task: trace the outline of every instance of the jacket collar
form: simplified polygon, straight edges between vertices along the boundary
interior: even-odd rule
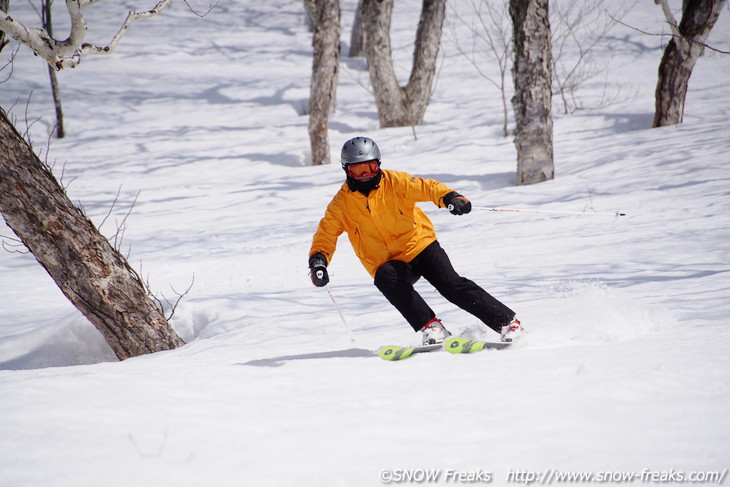
[[[346,184],[350,192],[359,192],[367,197],[372,190],[378,189],[382,178],[383,171],[381,169],[377,175],[370,180],[365,182],[356,180],[348,176],[346,182]]]

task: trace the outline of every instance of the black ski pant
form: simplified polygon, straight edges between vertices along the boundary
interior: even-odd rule
[[[430,283],[449,301],[480,319],[489,327],[499,333],[502,326],[509,323],[514,318],[515,313],[472,281],[458,275],[454,269],[447,255],[438,242],[434,241],[410,262],[391,260],[382,265],[377,269],[374,280],[376,286],[390,302],[406,319],[415,331],[419,331],[423,326],[435,317],[435,313],[412,286],[422,277]]]

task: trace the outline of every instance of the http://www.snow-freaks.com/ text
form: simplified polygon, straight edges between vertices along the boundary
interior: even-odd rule
[[[547,485],[573,483],[624,484],[638,483],[649,484],[711,484],[720,485],[724,483],[728,472],[727,468],[721,471],[704,471],[658,470],[644,469],[640,472],[620,471],[565,471],[549,468],[543,471],[534,471],[518,469],[510,469],[502,480],[511,483],[529,485]],[[479,469],[466,471],[461,471],[454,469],[385,469],[380,472],[380,481],[386,484],[402,484],[406,483],[423,484],[431,483],[458,484],[492,483],[499,480],[492,471]]]

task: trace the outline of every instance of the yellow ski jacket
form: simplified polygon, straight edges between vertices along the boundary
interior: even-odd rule
[[[351,191],[346,181],[330,202],[314,236],[309,255],[320,252],[331,262],[339,236],[345,231],[356,254],[365,268],[373,278],[378,267],[391,260],[409,262],[437,238],[432,223],[421,209],[416,206],[417,202],[431,201],[439,207],[444,207],[443,197],[454,190],[435,180],[411,176],[405,172],[382,170],[382,178],[377,188],[371,191],[367,197],[358,191]]]

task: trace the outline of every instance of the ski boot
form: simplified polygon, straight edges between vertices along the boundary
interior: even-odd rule
[[[516,319],[513,319],[509,324],[505,325],[501,328],[501,341],[510,343],[515,341],[519,339],[526,333],[520,322]]]
[[[423,334],[422,343],[424,345],[439,344],[452,335],[442,324],[441,321],[436,318],[434,318],[426,324],[421,330]]]

